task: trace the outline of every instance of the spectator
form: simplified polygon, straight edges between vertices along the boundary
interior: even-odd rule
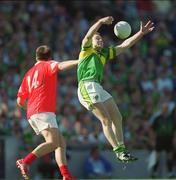
[[[102,156],[100,154],[98,147],[97,148],[96,146],[91,148],[90,154],[85,161],[84,166],[84,170],[86,177],[91,179],[94,178],[99,179],[110,178],[112,174],[112,166],[108,160],[107,160]]]
[[[175,123],[176,109],[173,110],[172,115],[171,112],[169,110],[169,105],[167,102],[163,102],[161,106],[162,106],[161,113],[153,119],[152,128],[154,132],[155,136],[155,145],[154,149],[156,152],[156,162],[153,167],[151,174],[152,177],[155,177],[157,172],[157,169],[159,165],[162,151],[164,151],[166,154],[168,172],[169,176],[172,174],[174,161],[173,155],[174,151],[173,145],[174,135],[175,127],[176,129]]]

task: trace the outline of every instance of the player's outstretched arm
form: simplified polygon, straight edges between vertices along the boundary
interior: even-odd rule
[[[140,26],[140,30],[135,34],[129,38],[127,39],[119,45],[115,47],[117,48],[116,49],[117,55],[125,51],[126,49],[131,47],[132,46],[138,41],[146,34],[152,31],[153,31],[154,27],[154,23],[153,22],[149,20],[145,25],[144,25],[142,21],[141,22]]]
[[[77,60],[67,60],[69,61],[65,61],[58,63],[58,66],[59,70],[63,71],[64,70],[70,69],[74,67],[78,64],[79,61]]]
[[[105,24],[110,25],[108,24],[112,24],[113,20],[113,17],[112,16],[109,16],[102,18],[97,21],[96,23],[91,26],[84,38],[82,42],[82,47],[90,46],[91,44],[91,40],[93,35],[98,31],[101,26],[101,25]]]

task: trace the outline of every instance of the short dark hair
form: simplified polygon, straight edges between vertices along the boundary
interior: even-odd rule
[[[50,47],[49,47],[46,45],[41,45],[43,46],[39,46],[36,50],[36,59],[39,60],[49,60],[47,59],[51,58],[51,52]]]

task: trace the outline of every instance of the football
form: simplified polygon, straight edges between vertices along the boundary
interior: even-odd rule
[[[114,27],[114,32],[117,37],[121,39],[124,39],[130,36],[131,32],[131,27],[129,23],[125,21],[119,21]]]

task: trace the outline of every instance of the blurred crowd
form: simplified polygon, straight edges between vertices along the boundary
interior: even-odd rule
[[[164,0],[150,0],[146,1],[142,0],[130,1],[115,0],[105,1],[90,1],[89,3],[82,1],[38,1],[33,2],[11,1],[1,1],[0,4],[0,108],[0,135],[11,136],[15,136],[21,140],[23,149],[32,148],[33,144],[37,141],[26,119],[25,111],[20,110],[16,105],[16,95],[21,81],[24,74],[35,62],[35,49],[40,45],[46,44],[52,48],[53,54],[53,59],[60,61],[62,60],[77,59],[79,54],[81,41],[91,24],[101,17],[112,15],[116,22],[123,20],[128,21],[131,25],[133,34],[139,30],[141,20],[145,22],[150,19],[155,22],[155,30],[151,33],[143,38],[134,46],[106,65],[104,81],[103,82],[105,89],[111,93],[115,99],[123,116],[125,141],[129,148],[138,149],[156,149],[157,139],[158,135],[164,136],[169,138],[172,145],[171,151],[175,152],[176,146],[176,135],[175,131],[176,123],[175,107],[176,99],[176,49],[175,45],[176,39],[176,1]],[[77,97],[77,88],[76,69],[59,74],[59,79],[57,115],[60,130],[66,138],[68,146],[76,146],[94,144],[99,144],[104,147],[108,146],[100,124],[91,113],[87,112],[80,104]],[[100,30],[103,36],[105,42],[105,46],[121,44],[121,41],[113,34],[113,25],[109,26],[103,26]],[[156,127],[155,125],[159,118],[160,123]],[[164,117],[161,121],[160,115]]]

